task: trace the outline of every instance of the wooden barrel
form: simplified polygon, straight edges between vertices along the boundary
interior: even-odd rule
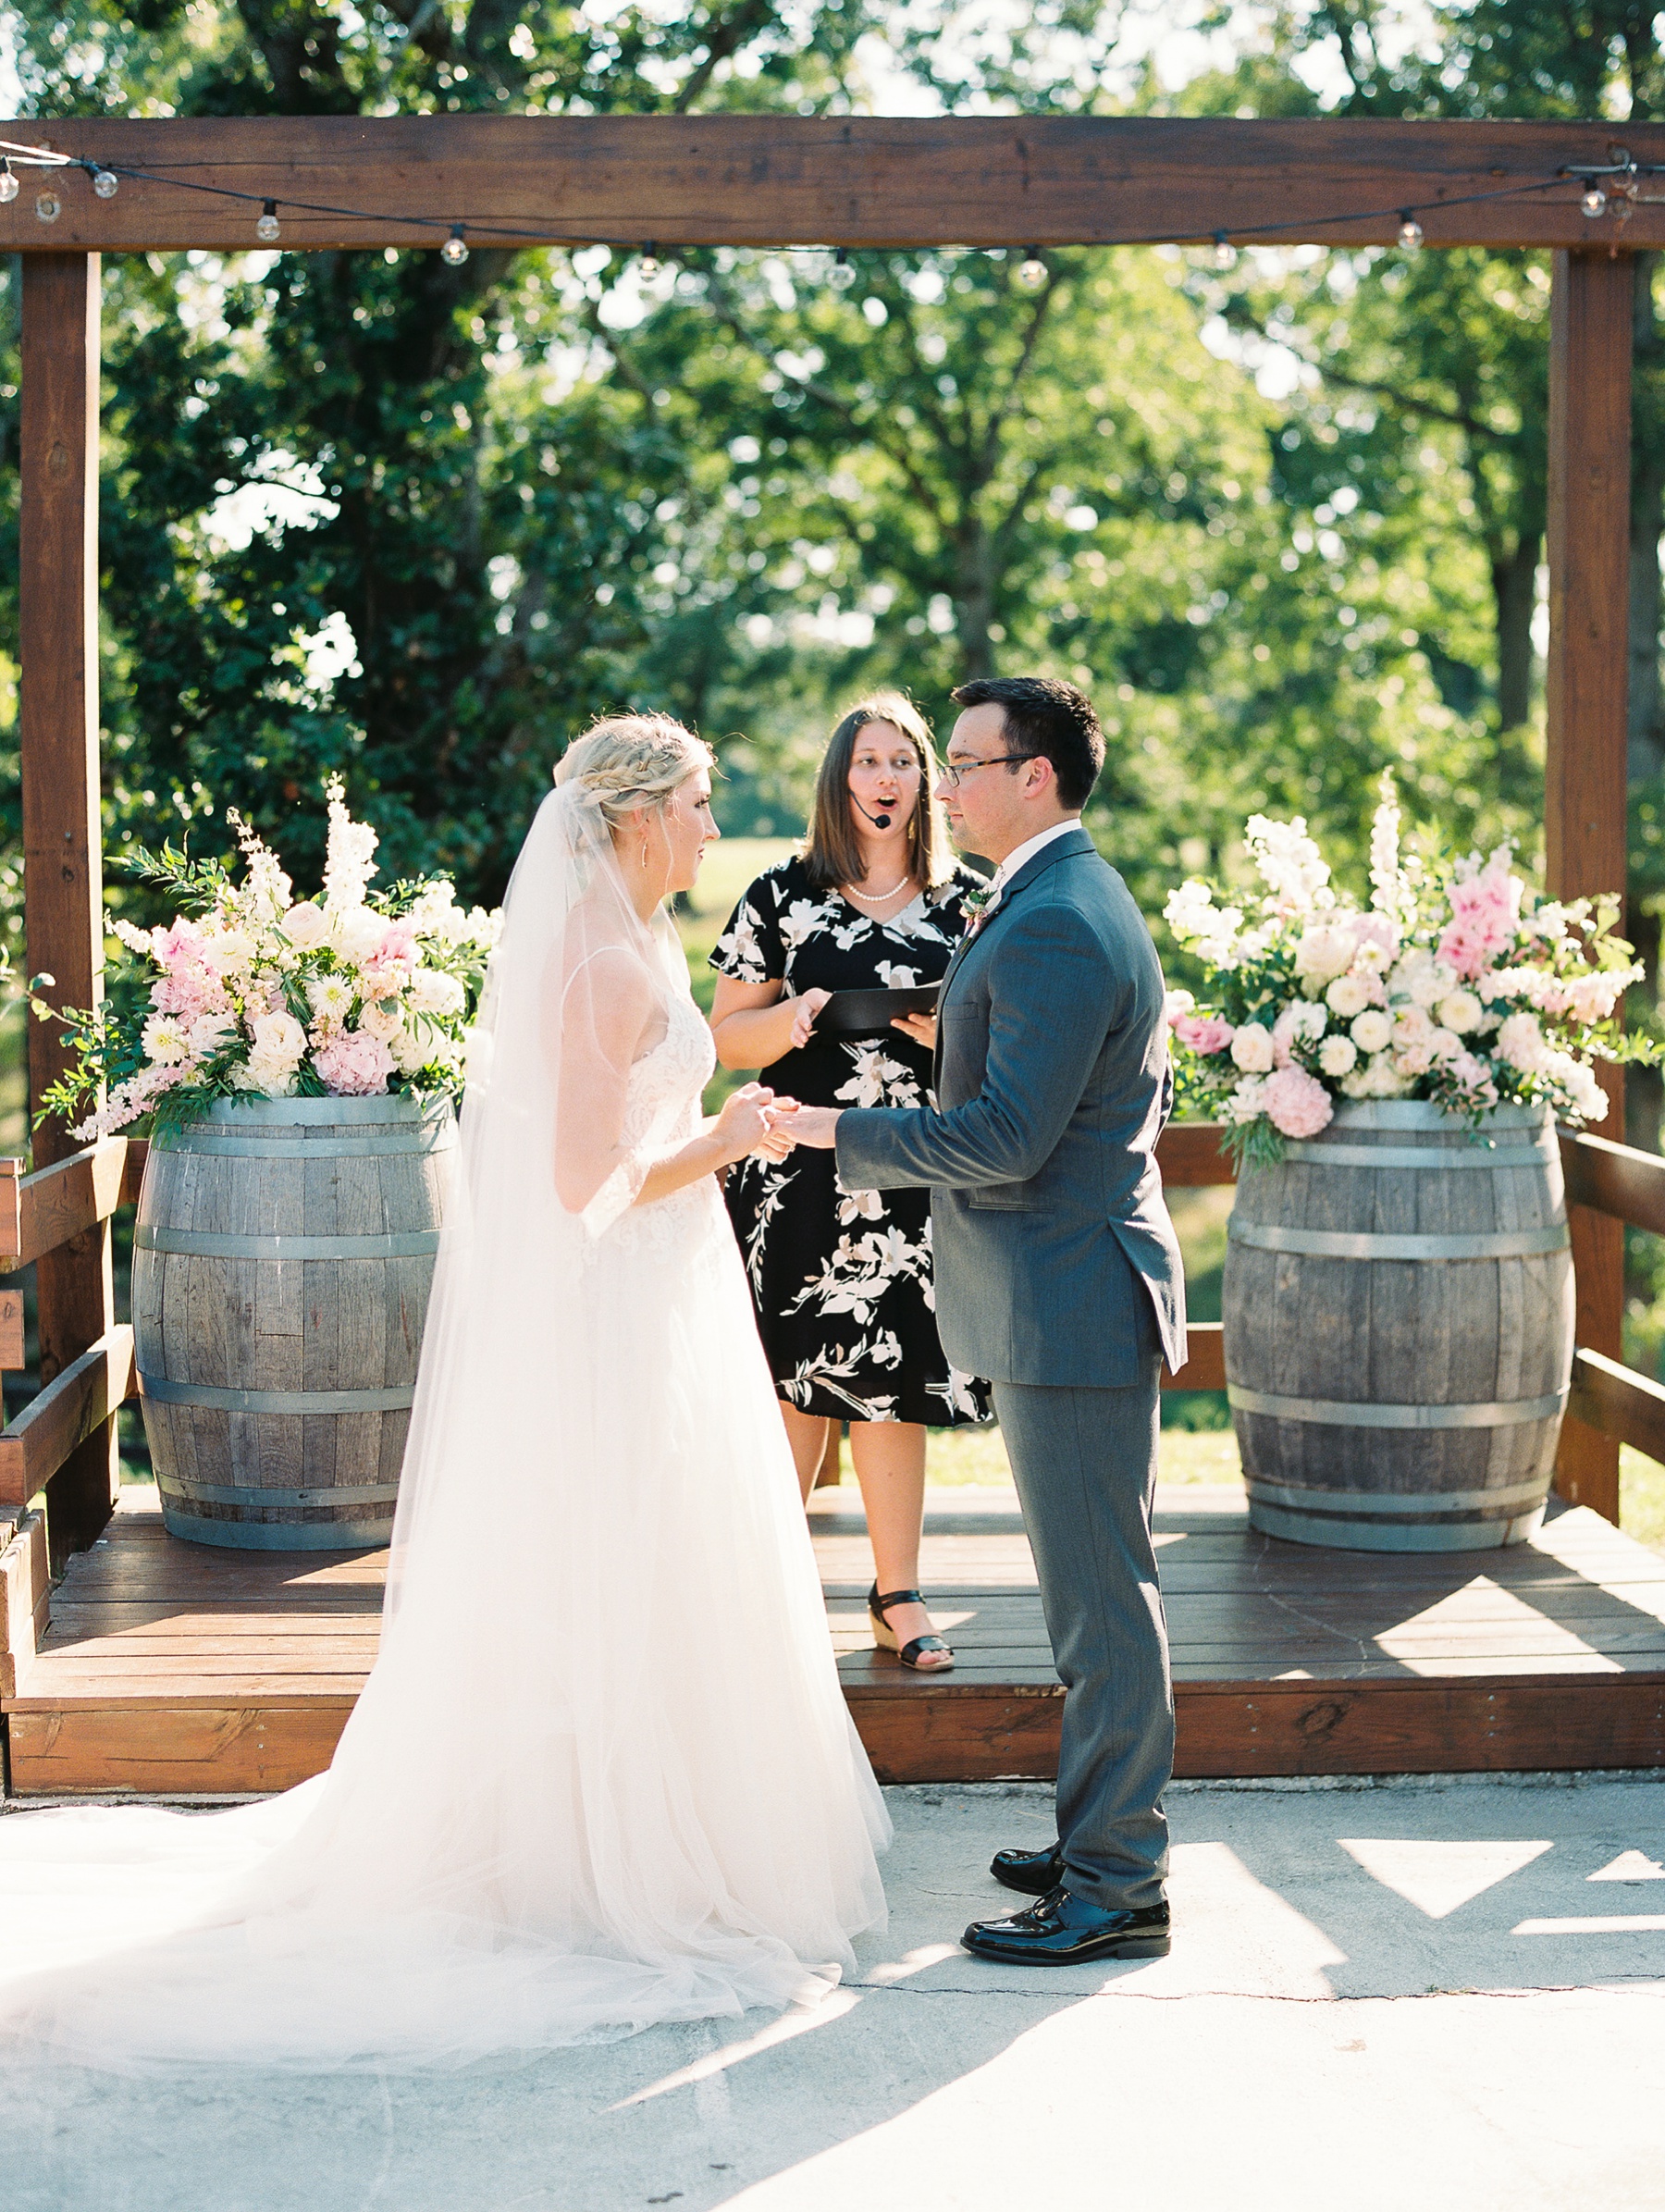
[[[132,1305],[142,1410],[166,1528],[183,1538],[216,1545],[278,1550],[364,1548],[387,1541],[390,1528],[457,1129],[450,1108],[390,1095],[372,1098],[302,1098],[220,1104],[153,1139],[141,1197],[133,1253]]]
[[[1304,1543],[1383,1551],[1459,1551],[1499,1546],[1526,1539],[1542,1520],[1569,1384],[1573,1340],[1573,1285],[1558,1143],[1548,1108],[1503,1106],[1487,1116],[1480,1136],[1428,1102],[1344,1104],[1318,1138],[1288,1143],[1284,1162],[1242,1177],[1228,1226],[1222,1316],[1228,1394],[1256,1528]]]

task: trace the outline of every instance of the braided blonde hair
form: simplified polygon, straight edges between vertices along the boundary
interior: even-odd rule
[[[710,747],[668,715],[647,713],[604,718],[571,744],[553,772],[557,786],[574,781],[599,809],[610,828],[622,828],[635,809],[660,809],[691,774],[715,762]]]

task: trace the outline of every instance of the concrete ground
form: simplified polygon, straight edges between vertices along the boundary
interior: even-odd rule
[[[778,2020],[671,2028],[519,2068],[414,2079],[252,2077],[235,2071],[133,2081],[47,2065],[0,2079],[0,2200],[7,2212],[605,2212],[658,2205],[686,2212],[989,2212],[1116,2211],[1538,2212],[1665,2206],[1665,1779],[1577,1777],[1329,1786],[1184,1786],[1173,1793],[1175,1948],[1168,1960],[1042,1973],[974,1963],[953,1942],[966,1920],[1003,1909],[984,1866],[995,1847],[1049,1838],[1047,1793],[1025,1786],[894,1790],[890,1934],[865,1946],[860,1975],[817,2010]]]

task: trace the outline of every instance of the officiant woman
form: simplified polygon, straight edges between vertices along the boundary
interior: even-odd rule
[[[865,697],[837,722],[819,769],[812,823],[798,853],[759,875],[742,896],[710,958],[719,974],[711,1019],[720,1061],[729,1069],[765,1069],[774,1090],[808,1105],[909,1107],[928,1101],[934,1020],[918,1015],[872,1037],[821,1035],[816,1019],[831,993],[938,982],[971,921],[966,899],[980,879],[952,859],[932,792],[938,775],[930,730],[915,707],[898,692]],[[809,1495],[834,1423],[846,1420],[877,1568],[870,1606],[878,1640],[920,1671],[945,1671],[954,1654],[934,1630],[918,1588],[928,1424],[951,1427],[989,1418],[987,1385],[951,1367],[940,1345],[934,1316],[928,1192],[845,1190],[831,1152],[798,1148],[782,1162],[748,1158],[729,1175],[727,1197],[805,1498]]]

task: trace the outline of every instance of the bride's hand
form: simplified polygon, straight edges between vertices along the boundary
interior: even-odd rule
[[[794,1128],[794,1142],[820,1149],[833,1149],[835,1145],[835,1131],[842,1109],[812,1106],[804,1106],[797,1108]]]
[[[789,1042],[791,1049],[800,1049],[810,1040],[817,1018],[832,995],[831,992],[818,987],[807,991],[795,1002],[796,1008],[789,1033]]]
[[[740,1086],[726,1099],[717,1118],[714,1131],[723,1148],[725,1159],[732,1162],[756,1152],[775,1160],[783,1159],[793,1147],[794,1138],[780,1125],[797,1109],[796,1100],[778,1100],[771,1088],[754,1082]]]

